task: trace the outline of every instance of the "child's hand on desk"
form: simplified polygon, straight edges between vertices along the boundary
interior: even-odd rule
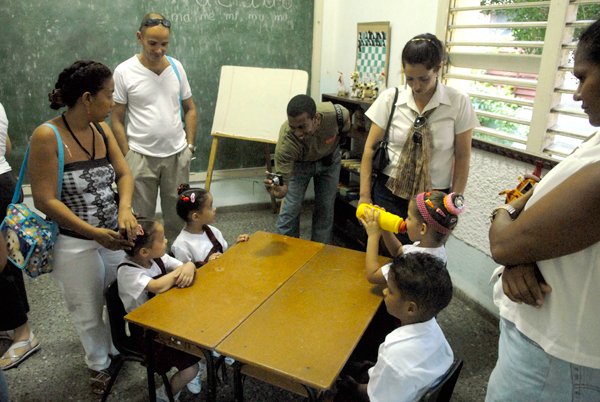
[[[195,277],[196,269],[194,263],[189,262],[177,268],[175,271],[180,271],[175,273],[175,285],[180,288],[188,287],[193,284]]]
[[[208,261],[212,261],[219,258],[222,255],[219,253],[215,253],[211,255],[210,254]]]
[[[366,230],[368,237],[374,236],[379,237],[381,234],[381,229],[378,222],[379,216],[379,211],[374,210],[370,209],[366,209],[364,216],[360,220],[361,223]]]
[[[243,235],[239,235],[237,239],[236,244],[241,242],[245,242],[249,240],[249,236],[246,234],[241,234]]]

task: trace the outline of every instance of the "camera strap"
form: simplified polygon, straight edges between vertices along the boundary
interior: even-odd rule
[[[343,129],[345,124],[343,116],[343,111],[340,105],[334,104],[334,108],[336,113],[336,117],[338,128],[338,133],[342,135]]]

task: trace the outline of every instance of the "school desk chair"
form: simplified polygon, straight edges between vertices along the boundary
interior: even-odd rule
[[[119,296],[118,285],[116,280],[109,285],[105,291],[105,296],[110,324],[113,343],[116,348],[121,354],[122,358],[118,360],[110,381],[102,398],[101,402],[105,402],[125,361],[134,361],[146,366],[146,360],[136,349],[133,344],[132,339],[126,335],[124,317],[126,313],[124,306]],[[170,402],[174,402],[174,400],[171,389],[166,373],[160,373]]]
[[[450,402],[453,391],[463,365],[463,361],[459,359],[455,361],[444,375],[441,381],[424,394],[419,402]]]

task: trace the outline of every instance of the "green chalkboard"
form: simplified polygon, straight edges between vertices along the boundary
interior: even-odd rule
[[[311,70],[314,0],[98,0],[87,2],[68,0],[20,0],[3,3],[2,11],[5,19],[3,43],[0,47],[0,101],[5,107],[9,121],[9,134],[13,144],[13,152],[8,158],[14,170],[18,171],[30,136],[34,128],[58,114],[49,108],[47,95],[53,88],[60,71],[78,59],[92,59],[103,63],[113,70],[121,62],[140,52],[141,48],[136,38],[136,31],[143,16],[151,11],[161,13],[173,23],[168,54],[181,61],[186,71],[198,112],[199,120],[196,142],[198,149],[192,165],[192,172],[206,171],[212,138],[210,134],[217,96],[221,65],[227,65]],[[263,165],[263,144],[224,139],[219,142],[216,170]],[[269,91],[269,83],[265,81],[264,90]]]

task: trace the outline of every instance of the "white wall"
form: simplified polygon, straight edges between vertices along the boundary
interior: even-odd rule
[[[473,149],[468,184],[465,195],[468,210],[459,219],[459,224],[448,244],[448,267],[455,285],[474,300],[492,313],[497,314],[497,310],[492,303],[491,292],[488,282],[493,270],[496,265],[490,256],[488,235],[489,227],[489,215],[492,209],[504,202],[504,197],[497,194],[502,191],[514,189],[518,183],[518,177],[533,172],[533,166],[487,152]],[[323,0],[323,23],[321,57],[320,94],[337,92],[338,71],[343,71],[347,86],[349,74],[354,70],[356,54],[356,41],[357,23],[366,22],[391,21],[390,75],[387,86],[400,86],[400,62],[401,52],[406,42],[416,35],[427,32],[435,33],[438,4],[438,0],[372,0],[367,2],[356,0]]]
[[[324,93],[336,93],[338,86],[338,70],[343,73],[346,85],[349,86],[349,76],[355,70],[357,38],[357,23],[370,22],[390,21],[391,31],[391,42],[388,87],[399,86],[401,82],[400,71],[400,62],[401,52],[406,42],[416,35],[427,32],[435,34],[438,0],[372,0],[368,1],[360,0],[323,0],[323,30],[321,56],[320,95]]]

